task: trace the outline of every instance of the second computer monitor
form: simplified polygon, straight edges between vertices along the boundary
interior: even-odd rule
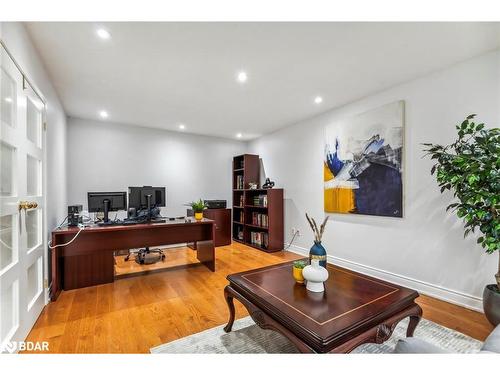
[[[144,186],[142,187],[129,187],[129,208],[142,209],[148,208],[148,198],[150,202],[150,207],[166,207],[166,191],[165,187],[160,187]]]
[[[127,205],[126,202],[126,192],[88,192],[88,212],[104,212],[104,222],[107,223],[109,222],[108,213],[112,211],[126,210]]]

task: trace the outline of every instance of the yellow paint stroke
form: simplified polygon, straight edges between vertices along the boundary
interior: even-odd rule
[[[355,209],[354,192],[351,188],[324,188],[324,208],[325,212],[332,213],[347,213],[351,212]],[[333,174],[328,167],[326,163],[324,163],[324,182],[334,179],[334,175]]]
[[[324,163],[324,180],[325,182],[333,179],[334,177],[333,173],[330,170],[325,161]]]

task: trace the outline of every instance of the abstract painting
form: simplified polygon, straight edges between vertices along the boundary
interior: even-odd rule
[[[330,213],[347,213],[382,216],[403,217],[403,166],[402,162],[403,150],[404,120],[404,101],[397,101],[366,112],[356,116],[337,121],[326,126],[326,135],[324,165],[324,211]]]

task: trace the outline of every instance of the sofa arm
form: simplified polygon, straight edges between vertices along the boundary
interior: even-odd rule
[[[500,353],[500,325],[498,325],[490,334],[486,339],[482,346],[481,351],[497,353]]]
[[[398,341],[395,348],[394,353],[401,354],[440,354],[451,353],[443,349],[418,338],[411,337],[407,337]]]

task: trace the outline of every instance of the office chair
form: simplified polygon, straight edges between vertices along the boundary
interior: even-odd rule
[[[162,249],[157,248],[151,249],[148,247],[142,248],[137,251],[134,251],[130,249],[128,250],[128,254],[125,258],[125,262],[129,260],[131,255],[135,253],[135,261],[139,264],[143,265],[144,264],[153,264],[159,261],[164,261],[166,257]],[[154,256],[155,253],[158,256]]]

